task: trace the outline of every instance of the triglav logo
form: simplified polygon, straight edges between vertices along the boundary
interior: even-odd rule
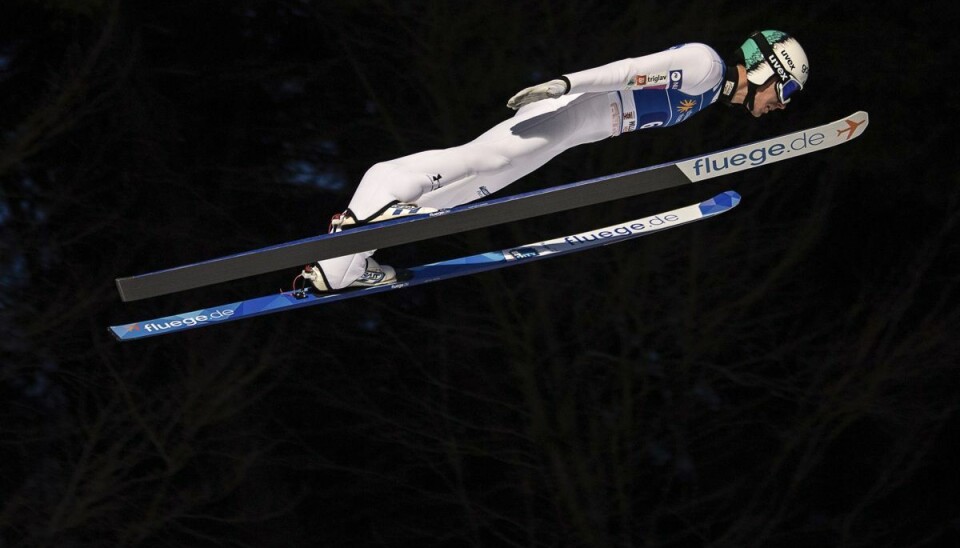
[[[654,86],[666,82],[668,78],[668,73],[656,73],[654,74],[647,74],[635,75],[633,79],[633,85],[637,87]]]

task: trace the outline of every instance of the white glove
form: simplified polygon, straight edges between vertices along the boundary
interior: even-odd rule
[[[549,98],[556,98],[565,94],[569,89],[566,80],[556,79],[548,82],[527,88],[519,92],[508,101],[507,106],[515,110],[527,104]]]

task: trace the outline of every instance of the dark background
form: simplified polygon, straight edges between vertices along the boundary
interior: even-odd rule
[[[3,0],[0,17],[0,546],[731,546],[946,546],[960,541],[956,464],[958,327],[958,184],[955,141],[957,36],[930,3],[817,2],[811,3],[536,1],[488,2]],[[812,61],[808,87],[784,110],[755,121],[739,110],[716,106],[677,127],[632,134],[573,150],[506,190],[516,193],[678,159],[833,121],[862,109],[871,115],[865,135],[838,148],[684,188],[383,251],[380,261],[402,267],[597,228],[738,190],[743,204],[722,217],[651,238],[498,272],[134,343],[115,343],[105,327],[273,292],[289,285],[293,271],[136,303],[120,303],[113,279],[317,234],[345,204],[366,168],[379,160],[464,143],[512,113],[503,104],[517,90],[561,74],[697,40],[726,55],[760,27],[782,29],[798,37]]]

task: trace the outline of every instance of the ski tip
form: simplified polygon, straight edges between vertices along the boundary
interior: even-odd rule
[[[858,111],[845,118],[836,122],[837,125],[835,138],[840,141],[847,141],[861,135],[865,130],[869,124],[869,114],[865,111]]]
[[[740,194],[732,190],[728,190],[717,195],[710,199],[700,203],[699,206],[702,214],[705,216],[713,215],[725,212],[737,206],[741,199]]]
[[[860,110],[848,116],[847,119],[855,119],[868,120],[869,116],[867,112],[865,111]]]

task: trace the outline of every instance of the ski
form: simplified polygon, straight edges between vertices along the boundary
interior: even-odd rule
[[[380,249],[420,240],[518,220],[682,185],[748,169],[841,144],[861,134],[868,124],[868,113],[861,111],[836,122],[725,150],[688,159],[527,193],[457,207],[427,215],[408,217],[331,235],[327,234],[193,264],[115,280],[122,300],[131,301],[205,286],[310,263],[316,260],[372,249]]]
[[[577,252],[625,241],[711,217],[730,210],[740,202],[740,195],[733,191],[726,191],[708,200],[681,208],[599,229],[540,242],[418,266],[402,272],[401,280],[394,284],[322,294],[309,290],[295,290],[141,322],[109,327],[110,332],[119,340],[125,341],[178,332],[293,309],[323,304],[415,286]]]
[[[839,145],[861,135],[868,124],[868,113],[860,111],[831,123],[687,159],[492,200],[468,204],[429,214],[412,216],[333,234],[325,234],[260,249],[155,272],[117,279],[116,283],[122,301],[132,301],[182,291],[293,267],[300,267],[318,260],[374,249],[379,249],[610,201],[701,181],[754,168]]]

